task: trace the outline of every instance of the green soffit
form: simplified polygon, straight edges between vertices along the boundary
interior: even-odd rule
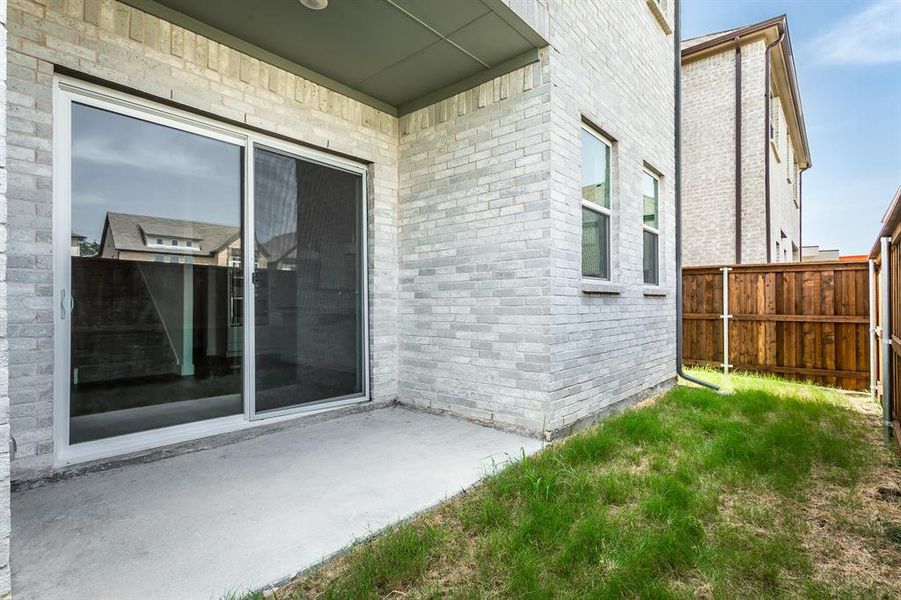
[[[309,10],[298,0],[122,0],[129,5],[397,117],[406,114],[538,60],[538,50],[548,43],[501,0],[330,0],[325,10]]]

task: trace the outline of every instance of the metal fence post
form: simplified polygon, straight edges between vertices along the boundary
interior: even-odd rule
[[[876,295],[875,259],[868,259],[869,274],[868,278],[869,302],[869,320],[870,386],[871,396],[874,400],[877,396],[877,331],[876,318],[877,318]]]
[[[893,326],[891,322],[891,304],[890,289],[891,258],[890,237],[881,237],[881,333],[883,347],[882,384],[884,431],[887,439],[891,437],[892,431],[891,419],[892,387],[892,338]]]
[[[721,316],[723,324],[723,372],[725,376],[728,376],[731,367],[729,359],[729,324],[731,317],[729,310],[729,278],[728,274],[731,269],[730,267],[724,267],[720,269],[723,273],[723,312]]]

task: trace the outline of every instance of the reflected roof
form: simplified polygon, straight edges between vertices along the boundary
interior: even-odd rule
[[[235,226],[122,213],[108,212],[103,234],[104,241],[108,232],[112,234],[112,243],[116,250],[148,251],[147,238],[176,238],[197,240],[199,252],[212,255],[220,251],[240,235],[240,228]],[[179,252],[187,254],[198,254],[197,250],[189,250],[181,246],[166,248],[166,252]]]

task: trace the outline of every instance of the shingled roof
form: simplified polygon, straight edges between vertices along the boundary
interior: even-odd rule
[[[738,27],[727,30],[716,32],[693,38],[682,40],[681,45],[681,49],[684,51],[714,39],[727,36],[744,28],[742,27]]]
[[[177,238],[195,240],[197,243],[193,250],[178,246],[165,249],[167,253],[199,254],[214,255],[237,238],[240,234],[240,228],[236,226],[123,213],[108,212],[105,223],[101,248],[108,234],[112,234],[112,243],[116,250],[147,251],[159,252],[159,248],[148,248],[146,238]]]

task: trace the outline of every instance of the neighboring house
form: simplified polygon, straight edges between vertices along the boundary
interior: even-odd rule
[[[672,2],[554,2],[539,0],[469,0],[457,2],[334,0],[318,12],[292,0],[132,0],[8,0],[8,123],[7,260],[9,344],[0,346],[9,370],[10,430],[16,443],[11,479],[33,481],[73,465],[266,424],[268,419],[366,402],[417,406],[552,438],[610,409],[675,383],[674,47]],[[234,247],[247,257],[265,257],[235,290],[218,266]],[[72,232],[98,240],[109,215],[100,257],[72,257]],[[157,255],[180,260],[177,264],[147,262]],[[225,309],[244,297],[239,316]]]
[[[683,265],[696,265],[800,261],[801,257],[802,172],[812,166],[787,22],[783,16],[759,23],[682,41],[683,85],[682,122],[683,216]]]
[[[73,232],[71,236],[70,252],[72,256],[80,256],[82,253],[82,246],[87,237]]]
[[[109,212],[106,216],[99,245],[99,257],[123,260],[149,261],[188,264],[230,266],[240,266],[241,251],[240,227],[210,223]]]
[[[822,249],[817,245],[802,246],[802,260],[806,262],[809,261],[836,261],[840,260],[840,251],[837,249]]]

